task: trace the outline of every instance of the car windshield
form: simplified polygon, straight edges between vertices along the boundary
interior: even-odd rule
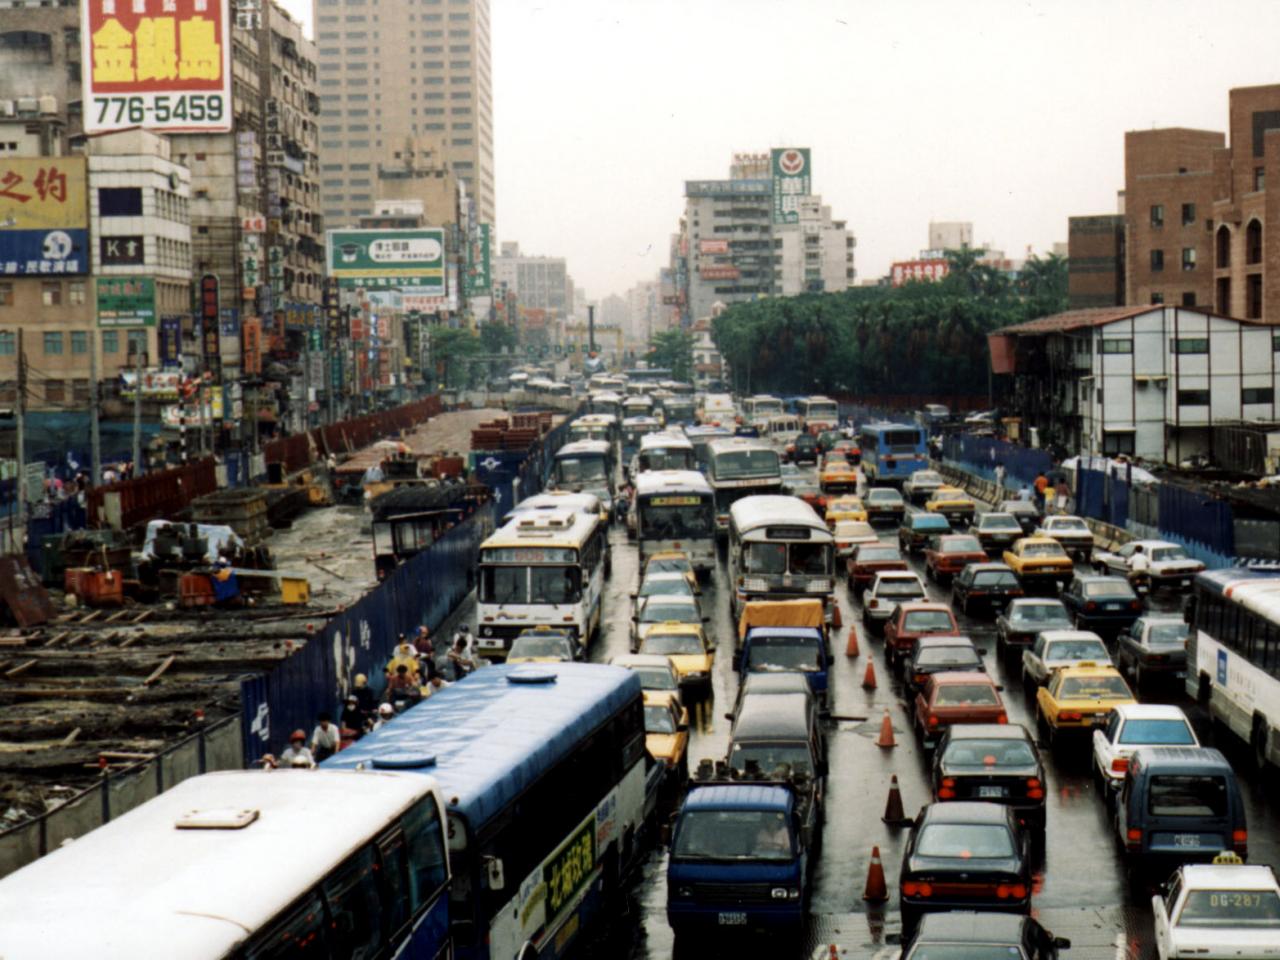
[[[1149,789],[1149,813],[1154,816],[1189,817],[1225,817],[1228,809],[1228,788],[1226,779],[1222,776],[1204,775],[1156,775],[1151,778]]]
[[[527,636],[518,638],[514,641],[509,655],[513,658],[526,657],[557,657],[565,659],[571,659],[571,650],[568,644],[563,638],[555,637],[531,637]]]
[[[1023,545],[1022,552],[1022,556],[1027,557],[1065,557],[1066,554],[1063,548],[1058,543],[1029,543]]]
[[[951,530],[949,521],[941,515],[920,513],[911,516],[911,524],[914,530],[921,531],[939,531],[946,532]]]
[[[973,576],[973,586],[983,588],[1015,588],[1020,585],[1015,575],[1010,571],[980,571]]]
[[[1058,692],[1059,699],[1098,699],[1129,698],[1131,694],[1123,679],[1118,676],[1108,675],[1106,676],[1074,677],[1065,677]]]
[[[677,634],[651,633],[644,639],[641,649],[641,653],[665,655],[702,655],[705,651],[701,641],[697,636],[690,634]]]
[[[1085,584],[1085,595],[1090,598],[1123,599],[1132,600],[1135,596],[1132,589],[1126,581],[1116,579],[1093,581]]]
[[[669,691],[678,689],[677,680],[669,669],[664,669],[654,666],[640,666],[629,668],[639,675],[642,689],[647,690]]]
[[[881,580],[874,592],[878,597],[919,597],[924,596],[924,591],[919,581],[913,578],[909,579],[895,579]]]
[[[906,612],[903,619],[903,631],[908,632],[935,632],[943,630],[954,630],[956,625],[954,619],[948,611],[942,610],[921,610]]]
[[[1024,766],[1036,763],[1036,757],[1030,744],[1024,740],[1004,739],[983,740],[975,739],[960,739],[950,742],[943,753],[942,760],[947,766],[975,766],[985,768],[1007,766]]]
[[[700,860],[768,860],[787,861],[793,859],[793,840],[785,813],[777,811],[733,810],[690,810],[680,817],[672,851],[673,858]]]
[[[663,705],[645,705],[644,710],[644,720],[645,732],[651,734],[674,734],[676,730],[676,723],[671,711],[664,703]]]
[[[1110,656],[1105,645],[1101,640],[1087,639],[1080,640],[1064,640],[1048,644],[1044,657],[1046,661],[1062,661],[1095,660],[1109,661]]]
[[[974,648],[957,645],[951,646],[932,647],[921,649],[916,653],[915,664],[916,668],[939,666],[971,666],[981,669],[981,659]]]
[[[689,596],[693,595],[693,588],[685,576],[660,577],[647,577],[641,587],[638,596],[645,597],[660,595],[672,595]]]
[[[1054,518],[1049,522],[1049,527],[1054,533],[1067,532],[1090,532],[1083,520],[1076,518]]]
[[[995,706],[999,704],[999,699],[996,691],[992,685],[975,683],[971,684],[957,683],[940,685],[934,698],[934,704],[938,706]]]
[[[1177,920],[1177,926],[1225,928],[1280,928],[1280,895],[1270,890],[1197,889],[1189,892]]]
[[[982,553],[982,548],[978,541],[975,537],[958,537],[945,540],[941,545],[942,552],[960,553],[963,552],[978,553]]]
[[[813,775],[812,765],[807,745],[794,743],[764,742],[736,743],[732,745],[728,759],[731,769],[739,773],[746,773],[749,765],[758,766],[759,772],[767,776],[777,775],[784,778],[791,774]]]
[[[1179,649],[1184,648],[1189,638],[1190,626],[1183,622],[1170,622],[1166,623],[1152,624],[1146,635],[1147,645],[1152,648],[1173,649]]]
[[[691,572],[692,568],[690,563],[686,558],[666,557],[656,557],[651,559],[646,566],[646,575],[654,573],[674,572],[685,573]]]
[[[957,858],[962,860],[1008,858],[1014,856],[1013,839],[1007,827],[996,824],[960,824],[936,823],[925,825],[917,842],[915,851],[917,855],[930,857]]]
[[[864,547],[858,550],[857,557],[857,562],[874,562],[894,560],[900,559],[899,551],[895,548],[891,547],[880,547]]]
[[[834,536],[838,539],[875,538],[875,533],[868,524],[858,521],[845,521],[835,524]]]
[[[1025,955],[1022,949],[1014,942],[1003,943],[989,942],[918,942],[906,956],[906,960],[1024,960]]]
[[[682,623],[698,623],[700,619],[696,604],[679,604],[663,602],[661,598],[654,598],[644,604],[640,617],[640,622],[651,623],[657,623],[671,621]]]
[[[747,666],[748,672],[765,671],[792,671],[815,672],[821,669],[822,663],[820,641],[815,638],[809,639],[798,637],[753,637],[750,643]]]
[[[1153,548],[1150,552],[1150,556],[1153,561],[1157,562],[1180,561],[1190,559],[1185,550],[1180,546],[1170,546]]]
[[[1119,739],[1120,744],[1145,745],[1195,745],[1196,741],[1187,723],[1181,719],[1131,719],[1124,723]]]
[[[912,485],[941,485],[943,482],[941,475],[932,471],[918,471],[912,475],[911,479]]]
[[[981,519],[978,526],[980,530],[987,531],[1017,531],[1022,529],[1014,517],[1006,515],[989,515]]]
[[[868,491],[865,498],[867,502],[882,503],[891,503],[895,504],[902,503],[902,497],[897,491],[889,488],[874,488]]]
[[[1060,603],[1052,602],[1050,603],[1015,604],[1010,613],[1009,618],[1011,622],[1019,625],[1028,624],[1042,625],[1055,624],[1069,624],[1070,620],[1068,615]]]

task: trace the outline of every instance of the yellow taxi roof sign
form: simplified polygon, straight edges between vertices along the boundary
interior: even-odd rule
[[[1212,865],[1241,865],[1245,862],[1239,855],[1232,851],[1222,851],[1212,859]]]

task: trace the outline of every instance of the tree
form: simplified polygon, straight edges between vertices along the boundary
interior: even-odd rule
[[[502,353],[506,349],[514,352],[518,339],[514,328],[505,323],[493,322],[487,323],[480,327],[480,338],[484,352],[494,354]]]
[[[432,327],[430,335],[431,358],[435,365],[437,377],[447,386],[466,386],[470,378],[470,358],[483,351],[481,340],[469,329],[442,327]]]
[[[672,329],[654,334],[650,340],[647,360],[651,366],[670,369],[674,380],[692,382],[694,372],[693,351],[694,338],[693,334],[682,329]]]

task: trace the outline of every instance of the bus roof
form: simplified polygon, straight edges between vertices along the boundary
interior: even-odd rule
[[[195,776],[0,881],[0,954],[8,960],[56,955],[106,958],[131,958],[160,955],[189,958],[222,957],[278,915],[306,889],[341,862],[393,818],[436,787],[434,779],[389,772],[285,771],[231,771]],[[258,810],[258,817],[243,828],[182,829],[176,824],[196,811],[207,811],[210,816],[243,810]]]
[[[708,448],[711,455],[748,449],[755,450],[762,450],[776,453],[776,447],[761,438],[732,436],[718,436],[711,439],[708,444]]]
[[[640,439],[640,450],[655,449],[692,449],[692,443],[688,437],[677,433],[676,432],[663,432],[647,434]]]
[[[831,542],[833,538],[831,532],[809,504],[794,496],[778,495],[758,495],[744,497],[734,502],[730,508],[730,523],[740,536],[758,530],[774,526],[803,526],[812,531],[808,540]],[[822,536],[813,536],[817,532]]]
[[[601,413],[588,413],[576,418],[571,424],[571,426],[578,424],[599,426],[600,425],[611,426],[617,424],[618,420],[615,414]]]
[[[1273,571],[1265,571],[1235,568],[1201,572],[1197,575],[1196,584],[1202,588],[1236,603],[1275,622],[1280,623],[1280,573]]]
[[[563,445],[555,454],[555,458],[589,455],[598,455],[609,456],[612,452],[612,446],[607,440],[587,440],[572,441]]]
[[[640,472],[635,479],[636,496],[644,496],[667,491],[691,491],[697,493],[710,495],[712,490],[704,475],[694,470],[658,470]]]
[[[582,546],[599,525],[599,515],[586,513],[579,508],[566,505],[564,507],[548,510],[517,512],[510,521],[496,531],[481,544],[481,548],[521,546]]]
[[[623,428],[630,427],[648,426],[659,427],[660,423],[656,418],[646,415],[638,415],[624,418],[622,422]]]
[[[434,756],[435,764],[427,769],[438,783],[449,810],[462,814],[475,831],[549,769],[577,748],[581,740],[631,701],[641,699],[639,675],[625,668],[589,663],[559,663],[532,665],[496,665],[483,668],[432,696],[323,763],[324,767],[350,767],[386,759]],[[554,677],[550,682],[514,682],[521,677]]]
[[[919,432],[923,429],[917,424],[911,423],[903,423],[882,421],[863,424],[860,428],[860,433],[876,432],[877,433],[889,430],[910,430]]]
[[[504,525],[517,515],[533,512],[545,513],[557,509],[574,509],[589,515],[599,515],[602,508],[601,501],[597,495],[584,492],[577,493],[566,491],[550,490],[528,497],[521,501],[502,518]]]

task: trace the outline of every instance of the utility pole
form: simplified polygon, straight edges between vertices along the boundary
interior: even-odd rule
[[[17,496],[16,512],[17,516],[17,549],[21,552],[26,516],[26,469],[25,446],[25,418],[27,379],[27,369],[24,349],[23,330],[20,326],[17,332],[18,367],[15,417],[16,425],[17,480],[16,484]]]
[[[595,320],[594,322],[595,306],[592,304],[588,304],[588,330],[589,342],[588,347],[589,351],[589,355],[596,353],[595,334]]]
[[[90,382],[91,434],[91,466],[90,475],[92,485],[96,487],[101,482],[101,451],[99,418],[100,414],[100,391],[98,365],[98,341],[90,344],[89,354],[90,362]]]
[[[311,351],[307,347],[302,354],[302,387],[301,410],[301,432],[306,432],[310,427],[310,416],[309,411]],[[311,331],[306,331],[308,337]]]
[[[143,381],[142,352],[136,348],[137,344],[135,340],[134,364],[135,372],[135,385],[133,405],[133,422],[132,453],[135,476],[140,476],[142,472],[141,445],[141,429],[142,391]],[[95,379],[94,394],[95,400],[94,417],[95,461],[97,457],[97,426],[96,383]]]
[[[186,390],[184,357],[179,343],[178,359],[179,381],[178,399],[179,405],[179,445],[180,463],[185,465],[187,461],[186,426]]]

